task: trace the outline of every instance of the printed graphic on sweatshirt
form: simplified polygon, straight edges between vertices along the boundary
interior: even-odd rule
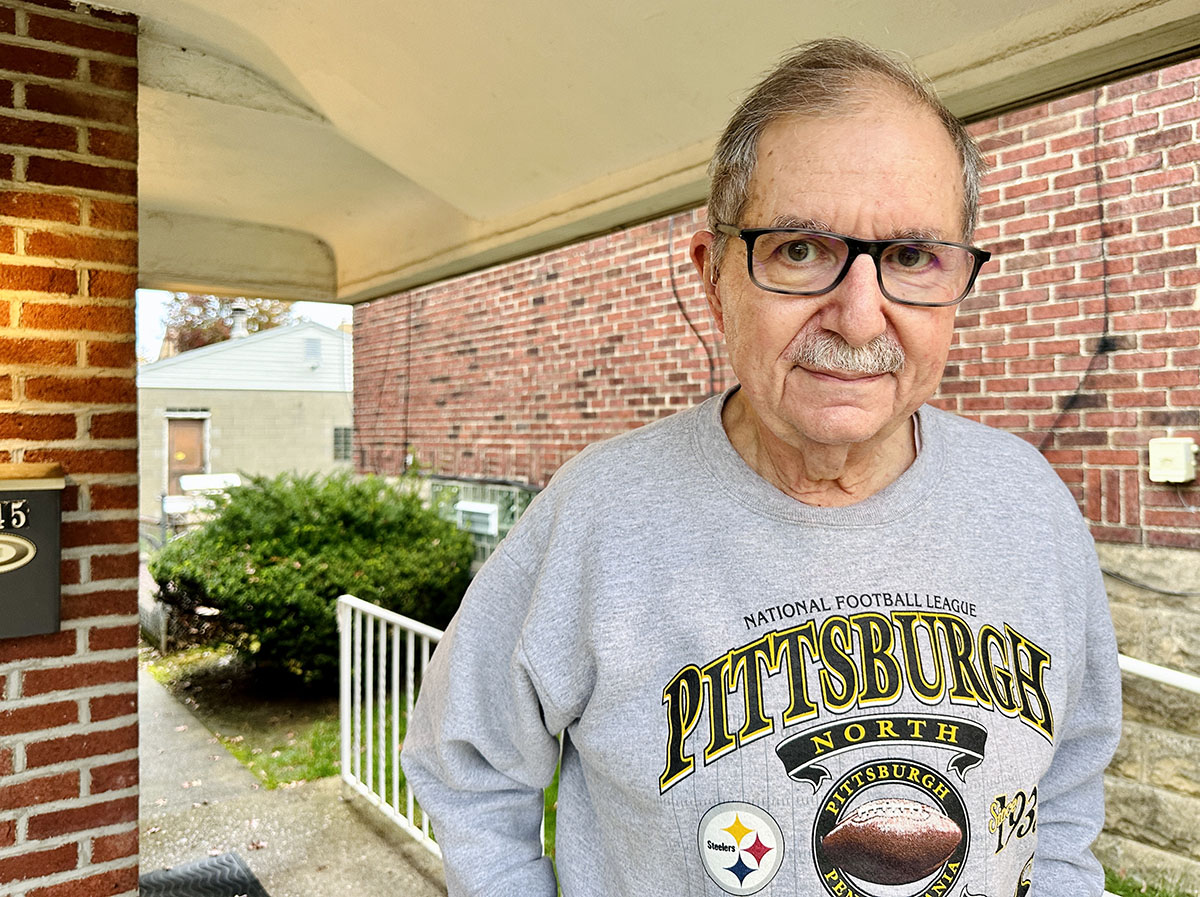
[[[752,895],[765,888],[773,879],[781,866],[785,851],[783,834],[776,820],[761,807],[742,802],[726,802],[713,807],[701,819],[698,829],[698,845],[705,872],[726,893],[734,895]]]
[[[1014,897],[1026,897],[1032,885],[1031,883],[1033,864],[1033,857],[1031,856],[1025,865],[1019,877],[1016,889],[1014,893]]]
[[[767,631],[720,656],[684,665],[663,688],[666,725],[665,764],[658,783],[661,793],[756,741],[766,739],[801,801],[811,801],[811,834],[792,832],[786,848],[811,855],[812,867],[830,897],[971,897],[976,893],[967,876],[968,853],[994,838],[996,854],[1017,843],[1031,848],[1036,827],[1036,788],[995,797],[988,817],[976,804],[972,820],[961,790],[988,753],[988,716],[965,718],[952,709],[957,705],[986,711],[1027,728],[1052,745],[1055,727],[1045,680],[1052,663],[1049,653],[1015,627],[963,619],[976,613],[973,603],[941,599],[931,605],[914,595],[881,593],[849,606],[845,595],[775,607],[774,623],[792,616],[784,608],[834,611],[826,616]],[[710,879],[728,894],[755,894],[778,870],[785,844],[782,833],[751,837],[750,830],[775,823],[763,809],[744,803],[723,803],[707,811],[699,825],[700,858]],[[772,847],[761,859],[745,848]],[[907,712],[888,711],[904,698]],[[871,607],[851,614],[836,610]],[[971,826],[980,827],[974,846]],[[913,712],[914,702],[929,710]]]
[[[964,803],[953,785],[934,768],[914,761],[892,761],[864,764],[849,771],[834,784],[816,816],[813,843],[817,869],[826,890],[832,895],[879,893],[871,885],[908,886],[888,893],[919,894],[949,894],[961,875],[969,842],[969,823]]]
[[[906,694],[931,707],[945,704],[978,707],[1016,719],[1053,744],[1054,720],[1044,681],[1052,658],[1031,639],[1010,626],[982,625],[976,631],[961,617],[953,613],[894,610],[887,614],[871,611],[850,615],[833,614],[819,623],[811,619],[782,630],[771,631],[716,658],[681,668],[662,690],[667,720],[666,762],[658,783],[663,793],[695,772],[698,757],[705,766],[756,740],[819,718],[893,704]],[[764,676],[785,676],[789,695],[786,706],[764,707]],[[882,733],[880,737],[928,739],[929,729],[906,735],[903,720],[900,728]],[[734,729],[728,707],[740,697],[742,725]],[[686,740],[699,729],[694,743],[704,745],[700,752]]]

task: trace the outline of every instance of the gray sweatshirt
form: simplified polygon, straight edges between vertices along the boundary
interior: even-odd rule
[[[1113,632],[1093,543],[1069,491],[1034,449],[1015,437],[925,406],[918,413],[920,449],[915,463],[886,489],[848,508],[815,508],[792,500],[755,474],[732,447],[720,423],[722,397],[588,449],[560,470],[476,578],[427,671],[404,747],[403,766],[442,846],[450,895],[555,897],[555,874],[539,843],[542,794],[562,753],[555,863],[565,897],[715,897],[730,895],[865,897],[1093,897],[1102,893],[1102,871],[1089,849],[1104,820],[1102,774],[1120,735],[1120,683]]]

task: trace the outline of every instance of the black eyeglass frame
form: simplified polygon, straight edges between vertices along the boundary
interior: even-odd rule
[[[747,270],[751,281],[761,289],[779,294],[811,297],[823,295],[835,289],[844,279],[853,263],[860,255],[865,254],[873,259],[880,292],[891,301],[905,305],[923,307],[947,307],[957,305],[969,294],[982,267],[991,257],[991,252],[967,244],[945,241],[916,238],[904,238],[877,240],[864,240],[845,235],[808,228],[737,228],[726,224],[714,223],[712,227],[716,231],[740,239],[746,244]],[[759,237],[767,233],[806,234],[835,238],[847,244],[849,253],[841,271],[827,288],[815,291],[788,290],[761,284],[755,275],[753,261],[753,245]],[[974,258],[974,267],[961,294],[954,300],[947,302],[921,302],[898,298],[890,294],[884,284],[881,266],[882,253],[892,246],[909,244],[950,246],[966,250]]]

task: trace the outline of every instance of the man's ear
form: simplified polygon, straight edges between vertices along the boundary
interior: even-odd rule
[[[690,243],[689,254],[701,280],[707,301],[718,331],[723,334],[724,330],[723,308],[718,286],[713,245],[716,236],[708,230],[702,230],[694,234]]]

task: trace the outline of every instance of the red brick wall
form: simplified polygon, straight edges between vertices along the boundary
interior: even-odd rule
[[[0,3],[0,462],[59,462],[67,474],[62,533],[62,631],[52,635],[0,640],[0,893],[17,897],[137,894],[137,752],[136,683],[137,490],[134,316],[137,252],[136,167],[137,19],[58,0]]]
[[[941,392],[941,406],[1015,432],[1041,447],[1077,497],[1099,540],[1200,548],[1200,493],[1193,484],[1182,487],[1152,484],[1148,478],[1148,439],[1159,436],[1200,436],[1200,306],[1197,302],[1200,189],[1200,155],[1200,61],[1192,61],[978,124],[972,128],[994,167],[984,186],[982,220],[975,239],[997,255],[959,315],[957,343]]]
[[[986,180],[977,242],[996,253],[959,315],[959,333],[937,404],[1014,432],[1040,446],[1076,494],[1099,539],[1159,545],[1200,546],[1197,489],[1152,485],[1146,476],[1148,439],[1164,435],[1200,437],[1200,306],[1197,302],[1200,187],[1196,167],[1200,156],[1200,62],[1190,62],[972,126],[995,168]],[[665,257],[670,231],[679,294],[710,345],[715,336],[687,255],[687,240],[704,219],[699,210],[358,307],[355,319],[356,441],[360,469],[393,472],[402,467],[407,442],[419,462],[447,475],[495,477],[543,483],[558,465],[588,443],[699,401],[710,392],[706,357],[675,306]],[[733,382],[716,345],[715,389]]]
[[[417,462],[445,475],[507,479],[542,484],[565,461],[588,444],[692,405],[731,382],[720,344],[687,256],[688,241],[703,219],[702,212],[692,211],[404,294],[357,306],[354,319],[356,448],[359,469],[393,473],[403,468],[406,444],[414,448]],[[700,339],[690,328],[671,288],[668,248],[674,260],[679,299],[713,357],[712,368]]]

